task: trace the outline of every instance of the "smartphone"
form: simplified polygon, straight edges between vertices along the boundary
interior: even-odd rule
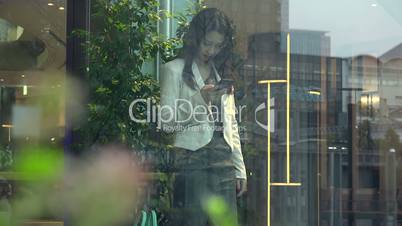
[[[221,79],[217,85],[217,89],[224,89],[231,88],[234,84],[234,80],[232,79]]]

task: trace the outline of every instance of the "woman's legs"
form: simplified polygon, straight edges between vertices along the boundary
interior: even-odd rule
[[[178,160],[181,167],[181,172],[184,179],[184,194],[184,209],[182,217],[185,223],[186,222],[184,226],[204,226],[208,223],[208,218],[202,205],[212,196],[219,196],[224,199],[228,207],[233,213],[235,217],[237,216],[236,203],[235,177],[234,168],[231,158],[232,154],[230,148],[222,137],[214,138],[208,145],[197,151],[182,151]]]
[[[207,147],[209,156],[210,172],[208,173],[209,177],[209,186],[212,192],[212,195],[216,195],[223,198],[228,208],[232,211],[235,216],[237,216],[236,184],[235,169],[232,160],[232,152],[230,148],[227,144],[223,137],[218,137],[213,139]]]

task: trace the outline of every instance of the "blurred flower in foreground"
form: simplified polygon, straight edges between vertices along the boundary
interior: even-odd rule
[[[203,203],[203,207],[213,223],[213,225],[226,226],[237,226],[237,220],[235,216],[231,211],[228,206],[225,202],[223,198],[218,196],[211,196]]]
[[[139,184],[139,173],[135,167],[134,160],[129,152],[113,147],[109,147],[101,150],[92,155],[86,156],[84,160],[80,160],[63,157],[63,153],[58,150],[41,149],[25,151],[18,160],[16,170],[26,175],[31,180],[27,185],[26,192],[20,192],[14,202],[14,221],[16,226],[25,219],[40,218],[54,216],[65,217],[73,226],[108,226],[131,221],[131,216],[138,202],[137,191]]]
[[[43,216],[47,216],[50,214],[55,214],[60,207],[51,205],[50,200],[54,199],[57,189],[56,184],[62,184],[64,163],[63,154],[60,150],[35,147],[37,148],[23,148],[15,157],[15,163],[13,171],[17,172],[16,176],[18,180],[17,191],[12,200],[12,209],[13,225],[21,225],[21,222],[27,219],[41,218]],[[52,210],[54,213],[49,213],[48,209]],[[62,205],[60,201],[58,205]]]

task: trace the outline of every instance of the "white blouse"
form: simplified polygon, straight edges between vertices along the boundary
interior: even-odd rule
[[[185,64],[183,59],[176,59],[161,66],[160,80],[161,90],[161,98],[159,127],[166,131],[174,132],[174,146],[194,151],[198,150],[209,143],[212,139],[215,127],[209,116],[210,112],[208,106],[201,94],[200,89],[205,85],[196,63],[192,63],[192,71],[195,77],[196,89],[192,89],[183,81],[182,76],[183,69]],[[236,169],[236,178],[246,179],[246,172],[241,149],[240,139],[236,117],[236,110],[234,94],[223,94],[221,100],[223,131],[224,139],[231,148],[232,152],[232,159]],[[212,65],[218,83],[221,79],[215,67]]]

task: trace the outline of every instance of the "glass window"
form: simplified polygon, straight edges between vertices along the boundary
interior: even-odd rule
[[[252,2],[237,1],[211,0],[205,2],[207,8],[218,8],[231,19],[236,28],[234,54],[242,63],[235,73],[221,76],[237,76],[235,88],[236,104],[247,109],[238,122],[241,136],[240,140],[247,173],[248,194],[241,199],[237,211],[241,217],[240,221],[246,225],[290,225],[343,225],[384,224],[388,223],[395,225],[398,220],[397,207],[398,176],[388,179],[387,172],[399,176],[399,168],[392,159],[398,159],[400,128],[397,117],[399,103],[397,71],[400,66],[400,42],[402,34],[401,21],[395,10],[399,3],[365,2],[339,2],[327,3],[316,1],[308,3],[296,0],[282,1],[256,1]],[[193,75],[198,86],[197,78],[205,80],[209,74],[195,54],[196,66],[201,69],[199,74],[193,68]],[[176,138],[177,146],[182,149],[185,145]],[[384,217],[374,214],[373,211],[383,211]],[[195,48],[196,54],[203,53],[201,44],[199,49]],[[209,61],[219,65],[217,56]],[[187,151],[187,155],[196,156],[198,152]],[[204,145],[193,148],[202,152]],[[183,55],[178,59],[187,62],[187,58]],[[186,132],[179,131],[180,136],[186,137]],[[393,136],[392,143],[384,144]],[[197,141],[202,141],[202,137],[197,135]],[[186,79],[179,73],[178,79]],[[168,73],[160,76],[174,76]],[[384,161],[392,161],[386,166]],[[265,107],[271,104],[270,111]],[[180,72],[187,70],[180,67]],[[373,27],[382,30],[377,32]],[[183,149],[189,150],[191,145]],[[341,17],[338,12],[344,12]]]
[[[287,0],[137,0],[39,1],[0,1],[0,192],[0,226],[3,219],[11,219],[9,213],[17,205],[9,191],[19,194],[49,194],[43,205],[56,208],[43,208],[23,219],[55,220],[60,224],[64,216],[71,225],[121,225],[157,220],[160,225],[247,225],[266,226],[286,225],[313,226],[400,225],[402,202],[401,142],[402,126],[402,18],[400,12],[402,4],[397,1],[357,0],[353,1]],[[57,183],[46,183],[14,169],[20,156],[28,157],[30,170],[50,169],[46,163],[62,161],[46,156],[48,152],[61,154],[63,145],[67,154],[76,154],[78,159],[66,155],[62,159],[67,165]],[[36,185],[41,183],[52,188],[66,187],[63,195]],[[75,74],[66,77],[66,68]],[[38,152],[41,157],[29,157]],[[55,197],[67,197],[63,202]]]

